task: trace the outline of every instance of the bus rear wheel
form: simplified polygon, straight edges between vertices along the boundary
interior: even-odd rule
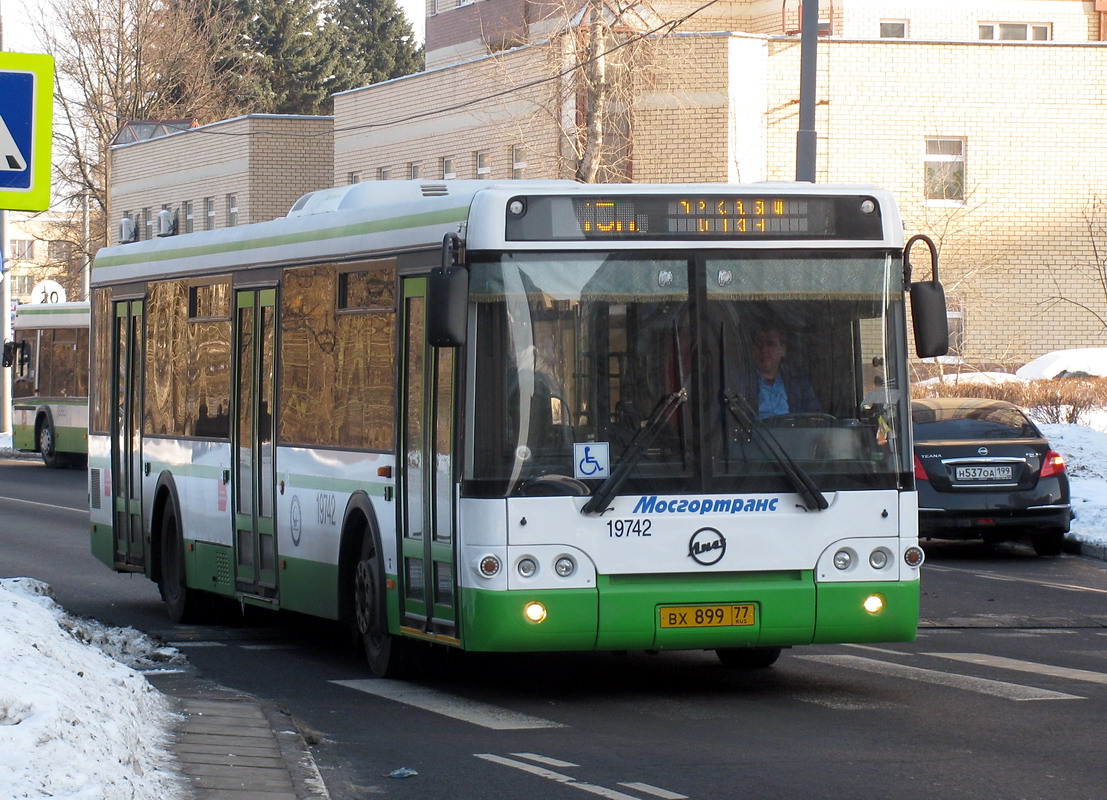
[[[737,648],[719,649],[715,651],[717,656],[724,667],[738,669],[750,669],[767,668],[774,664],[780,656],[782,649],[767,647],[750,647],[748,648]]]
[[[362,548],[355,572],[354,599],[356,632],[362,643],[371,672],[375,677],[386,678],[398,677],[409,670],[409,643],[388,633],[382,568],[372,535],[367,532],[362,541]]]

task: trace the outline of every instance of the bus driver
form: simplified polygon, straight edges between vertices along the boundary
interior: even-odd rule
[[[756,391],[746,392],[761,419],[791,413],[813,413],[822,411],[821,406],[809,381],[804,377],[789,370],[783,362],[787,354],[786,340],[781,330],[773,327],[767,327],[758,331],[753,340],[753,361],[757,377]]]

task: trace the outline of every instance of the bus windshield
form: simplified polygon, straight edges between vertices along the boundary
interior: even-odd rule
[[[475,305],[475,329],[467,361],[466,447],[463,491],[467,496],[588,495],[600,485],[574,458],[574,444],[605,443],[612,472],[631,451],[635,460],[620,491],[630,493],[795,491],[789,460],[822,491],[904,488],[908,482],[906,367],[900,355],[904,335],[902,269],[898,254],[869,251],[760,251],[689,253],[662,252],[514,253],[472,257],[469,300]]]

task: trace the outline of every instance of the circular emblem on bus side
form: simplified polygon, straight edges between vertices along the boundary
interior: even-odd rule
[[[708,566],[718,563],[724,555],[726,550],[726,540],[721,532],[713,528],[706,527],[698,530],[692,535],[689,541],[689,557],[693,558],[699,565]]]
[[[298,547],[301,541],[302,533],[302,514],[300,502],[297,495],[293,495],[291,502],[290,517],[290,531],[293,544]]]

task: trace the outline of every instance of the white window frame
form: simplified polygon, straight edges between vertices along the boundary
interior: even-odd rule
[[[226,215],[227,227],[234,227],[238,225],[239,210],[237,193],[228,193],[226,196]]]
[[[386,181],[391,180],[391,169],[388,167],[382,167],[378,169],[377,180],[382,181]]]
[[[214,230],[216,226],[215,197],[207,197],[204,199],[205,219],[205,230]]]
[[[512,178],[516,180],[520,180],[524,179],[525,171],[527,166],[526,153],[524,146],[520,145],[514,145],[511,150],[512,168]]]
[[[444,180],[456,179],[457,175],[453,157],[443,157],[440,162],[442,178]]]
[[[358,171],[349,171],[347,177],[347,182],[350,186],[361,182],[361,173]]]
[[[474,167],[477,180],[487,180],[491,178],[491,155],[489,151],[478,151],[474,153]]]
[[[408,177],[412,180],[419,180],[422,176],[422,162],[410,162],[408,165]]]
[[[34,261],[34,247],[35,239],[9,239],[10,253],[11,260],[29,261]]]
[[[193,201],[187,200],[182,202],[182,207],[184,219],[184,233],[190,233],[194,232],[194,212]]]
[[[926,205],[932,207],[959,207],[964,206],[967,193],[965,176],[966,172],[966,162],[965,153],[967,141],[964,137],[950,136],[926,136],[925,141],[923,159],[923,194]],[[930,198],[930,185],[927,174],[928,168],[931,163],[949,163],[961,165],[961,196],[957,198]],[[936,143],[947,142],[958,142],[960,146],[960,152],[956,154],[948,153],[928,153],[929,146],[932,142]]]
[[[978,26],[978,36],[981,41],[1052,41],[1052,25],[1048,23],[995,22],[980,22]],[[1010,27],[1020,27],[1026,32],[1022,38],[1003,38],[999,36],[1001,28],[1005,26]],[[1037,38],[1034,34],[1040,31],[1044,33],[1044,38]]]

